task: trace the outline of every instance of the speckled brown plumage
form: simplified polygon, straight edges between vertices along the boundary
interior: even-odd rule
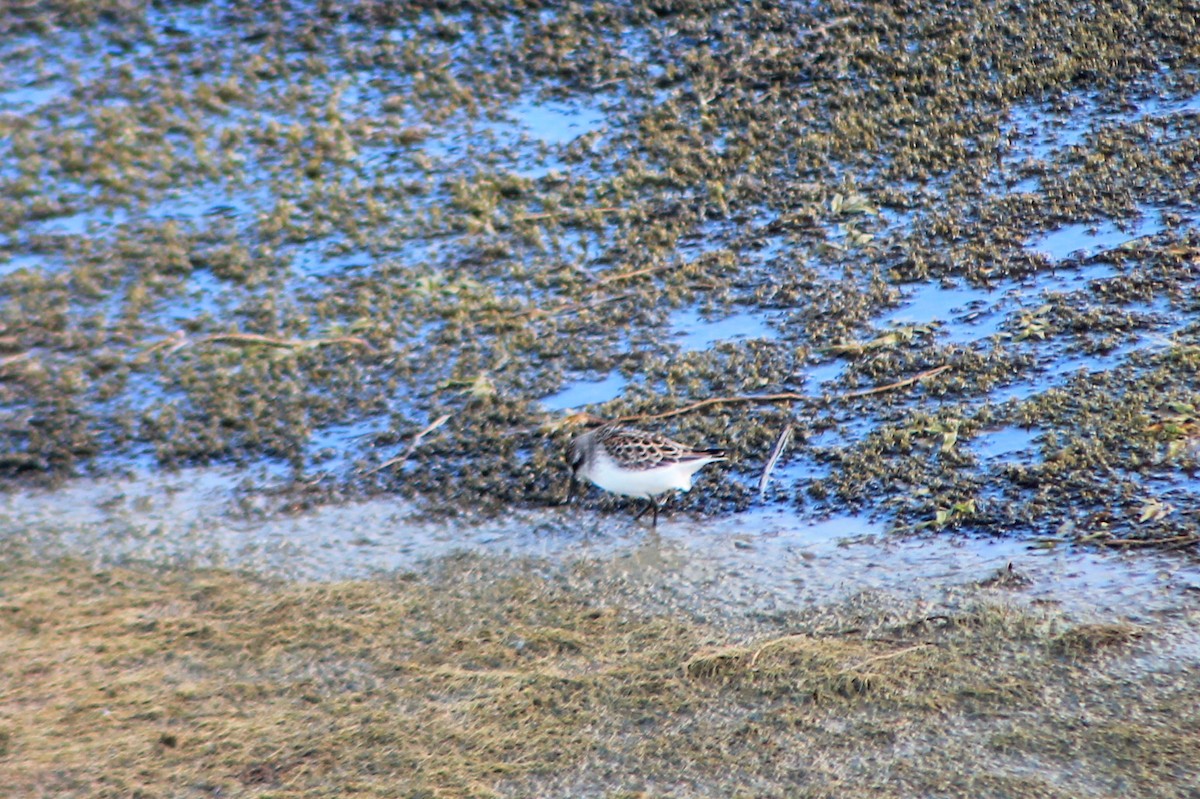
[[[586,480],[610,492],[649,500],[647,507],[638,518],[648,510],[654,510],[653,524],[656,528],[659,511],[659,497],[691,488],[693,474],[707,464],[725,459],[724,452],[718,449],[695,449],[658,434],[626,427],[612,423],[579,436],[571,442],[568,453],[572,473],[566,501],[570,501],[576,480]]]
[[[626,427],[616,424],[610,424],[596,430],[595,437],[597,443],[602,444],[610,456],[624,468],[639,470],[650,469],[670,463],[676,463],[703,458],[715,458],[724,457],[724,451],[717,449],[694,449],[660,434]]]

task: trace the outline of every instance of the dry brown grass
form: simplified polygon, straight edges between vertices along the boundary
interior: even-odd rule
[[[597,584],[573,589],[519,566],[465,560],[450,563],[435,577],[317,585],[270,584],[227,573],[120,569],[95,572],[80,563],[8,565],[0,589],[0,766],[12,796],[319,796],[662,795],[734,795],[739,787],[758,786],[747,795],[912,795],[911,791],[966,795],[1056,796],[1125,783],[1124,795],[1187,796],[1180,776],[1200,752],[1195,725],[1172,698],[1196,687],[1193,675],[1110,691],[1111,678],[1086,646],[1070,644],[1073,660],[1058,656],[1064,641],[1098,640],[1095,627],[1061,630],[1061,620],[987,606],[939,622],[862,625],[843,633],[798,618],[799,629],[743,641],[717,626],[634,612]],[[1078,756],[1091,765],[1076,776]]]
[[[1052,650],[1059,654],[1069,657],[1076,657],[1092,655],[1100,651],[1119,647],[1130,644],[1142,638],[1146,632],[1137,626],[1121,623],[1099,623],[1080,625],[1072,628],[1055,637],[1050,643]]]

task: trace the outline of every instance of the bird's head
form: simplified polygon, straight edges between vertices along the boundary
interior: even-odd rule
[[[585,446],[580,437],[570,442],[566,454],[566,458],[571,470],[572,478],[575,478],[584,463],[586,457],[585,450]]]

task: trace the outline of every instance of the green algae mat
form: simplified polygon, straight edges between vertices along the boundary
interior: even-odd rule
[[[1196,441],[1195,208],[1200,112],[1196,15],[1188,4],[984,3],[327,3],[62,3],[9,4],[0,55],[0,469],[14,481],[52,482],[74,474],[232,463],[293,481],[293,504],[396,491],[472,507],[546,504],[561,492],[563,440],[582,417],[633,417],[682,440],[730,450],[731,465],[687,499],[693,512],[721,513],[747,507],[779,432],[794,431],[767,496],[807,514],[869,510],[899,526],[1033,534],[1092,544],[1194,547]]]

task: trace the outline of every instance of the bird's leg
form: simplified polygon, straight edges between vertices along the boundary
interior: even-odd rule
[[[576,481],[574,475],[570,475],[568,483],[568,487],[565,498],[559,503],[564,505],[569,504],[573,497],[574,497]]]
[[[650,511],[654,504],[654,500],[651,498],[647,498],[647,503],[635,516],[633,520],[636,522],[642,518],[646,513]]]
[[[665,513],[668,507],[672,502],[673,498],[677,495],[677,492],[671,492],[664,495],[661,503],[656,502],[655,515],[655,523],[652,527],[652,529],[656,529],[656,522],[658,514],[661,512]]]
[[[653,511],[652,522],[652,531],[656,531],[657,522],[660,506],[656,497],[647,497],[647,504],[634,518],[635,522],[639,520],[648,512]]]

